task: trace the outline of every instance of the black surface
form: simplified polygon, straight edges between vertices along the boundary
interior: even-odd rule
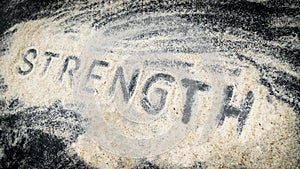
[[[5,156],[0,159],[0,168],[90,168],[90,166],[79,159],[76,155],[70,156],[65,150],[67,146],[76,140],[79,135],[84,133],[84,129],[83,125],[84,121],[76,112],[64,109],[60,102],[58,101],[49,106],[39,107],[29,107],[19,112],[20,101],[17,98],[13,100],[0,100],[0,110],[11,111],[13,115],[0,115],[0,143],[4,148],[4,152]],[[277,40],[281,37],[289,35],[300,37],[299,26],[295,27],[285,26],[273,28],[269,26],[272,17],[299,17],[300,13],[300,1],[272,0],[262,3],[231,0],[233,1],[206,1],[174,2],[162,3],[157,0],[139,7],[135,2],[126,2],[127,8],[104,15],[97,11],[93,13],[89,12],[60,21],[62,26],[63,24],[67,32],[77,31],[70,22],[84,22],[91,19],[93,20],[92,27],[98,28],[114,20],[132,14],[146,12],[155,12],[176,11],[184,9],[192,10],[201,9],[207,12],[204,14],[183,14],[179,16],[193,23],[202,23],[206,24],[208,29],[217,32],[222,32],[230,30],[232,35],[239,35],[238,29],[242,30],[255,34],[268,41]],[[57,0],[15,0],[9,1],[0,1],[0,40],[4,44],[2,37],[9,33],[7,31],[11,26],[24,21],[33,20],[51,16],[57,16],[57,20],[62,19],[61,12],[55,12],[63,6],[71,11],[76,3],[85,3],[85,1],[70,1],[67,3]],[[300,110],[298,103],[300,98],[300,83],[299,79],[285,72],[280,71],[273,67],[268,67],[259,64],[243,55],[239,55],[238,59],[254,66],[261,72],[260,80],[262,85],[268,87],[270,95],[274,95],[277,99],[287,103],[299,114]],[[267,49],[264,53],[274,56],[287,63],[294,69],[299,69],[300,63],[300,50],[292,48],[288,45],[282,47],[269,45],[261,47],[259,49]],[[37,125],[56,130],[61,130],[55,124],[57,118],[63,118],[78,121],[78,125],[70,127],[67,132],[71,132],[70,137],[60,137],[49,134],[44,131],[35,129],[31,126]],[[9,87],[0,75],[0,94],[3,96]],[[158,168],[160,167],[149,162],[141,162],[136,168]],[[232,49],[255,44],[255,40],[253,44],[233,43],[231,45]],[[104,2],[99,2],[81,9],[91,9],[95,6],[101,6]],[[190,168],[205,168],[205,164],[199,162]],[[3,51],[9,50],[6,45],[0,45]],[[45,124],[31,124],[36,121],[43,121]],[[47,117],[42,113],[46,111],[52,115]],[[94,20],[92,16],[101,16],[100,19]],[[283,95],[278,93],[277,90],[284,90]],[[291,97],[295,98],[293,100],[287,99]],[[68,125],[68,123],[63,121],[64,125]],[[193,52],[190,49],[185,52]],[[221,46],[221,42],[217,42]]]

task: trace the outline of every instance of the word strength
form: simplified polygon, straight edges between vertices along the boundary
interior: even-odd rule
[[[44,75],[49,71],[52,64],[58,72],[58,82],[61,82],[65,79],[70,79],[70,83],[76,83],[75,78],[76,74],[82,75],[83,83],[81,90],[91,95],[99,94],[104,86],[108,86],[105,95],[111,98],[119,91],[123,104],[132,104],[131,100],[138,95],[138,104],[144,112],[150,115],[156,115],[160,113],[167,107],[173,107],[166,104],[176,104],[176,102],[168,102],[168,97],[172,97],[172,86],[178,85],[183,91],[183,103],[181,115],[181,123],[188,124],[192,116],[193,106],[201,104],[201,99],[197,99],[197,93],[203,92],[204,94],[210,90],[212,85],[207,82],[199,76],[179,76],[175,73],[169,72],[162,68],[148,72],[146,78],[142,81],[140,77],[145,74],[144,69],[134,66],[112,65],[108,59],[94,58],[87,64],[83,64],[81,59],[75,55],[68,56],[62,59],[59,53],[48,51],[38,55],[37,49],[31,48],[25,52],[18,68],[18,74],[22,76],[29,76],[33,71],[38,71]],[[238,106],[232,104],[235,97],[233,85],[226,85],[222,91],[223,103],[217,117],[216,123],[217,127],[222,125],[226,117],[230,117],[237,118],[238,122],[237,131],[240,135],[244,126],[254,100],[254,95],[252,91],[248,91],[246,95],[242,97],[242,103]],[[192,67],[194,64],[176,60],[169,64],[165,61],[153,61],[153,64],[168,67]],[[43,64],[34,61],[40,57],[44,60]],[[57,69],[55,62],[62,62],[61,67]],[[151,58],[143,62],[149,65]],[[105,81],[106,85],[98,85],[101,81]],[[132,70],[129,74],[127,69]],[[195,103],[196,99],[199,103]],[[156,97],[153,97],[153,92]],[[108,79],[104,77],[109,77]]]

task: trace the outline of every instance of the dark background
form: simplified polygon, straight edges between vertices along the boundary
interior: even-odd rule
[[[78,156],[71,156],[65,151],[66,147],[76,140],[79,135],[84,133],[84,120],[78,113],[64,108],[60,101],[56,101],[52,105],[41,107],[34,106],[23,109],[17,109],[23,105],[19,98],[9,100],[0,100],[0,110],[12,112],[8,115],[0,114],[0,144],[3,151],[4,155],[0,160],[0,168],[91,168],[89,165],[80,160]],[[261,3],[245,1],[235,1],[198,1],[163,3],[160,1],[152,1],[141,6],[135,5],[135,1],[123,3],[128,7],[120,11],[112,12],[97,19],[88,18],[93,20],[92,26],[96,28],[123,16],[134,13],[174,11],[184,8],[190,10],[200,9],[206,11],[208,14],[182,15],[181,17],[187,18],[191,22],[201,22],[206,24],[211,31],[220,32],[227,30],[236,30],[240,29],[257,35],[267,41],[279,41],[280,37],[287,36],[300,37],[300,25],[293,26],[269,27],[273,17],[288,17],[293,18],[299,22],[300,18],[300,1],[272,0]],[[72,7],[78,3],[85,4],[87,1],[68,1],[68,3],[58,0],[6,0],[0,2],[0,57],[9,51],[9,46],[4,39],[14,32],[6,32],[9,28],[18,23],[58,15],[57,10],[63,7],[67,10],[72,10]],[[258,64],[246,56],[240,55],[239,59],[256,67],[261,73],[260,82],[269,89],[270,95],[274,95],[278,99],[288,104],[299,114],[300,110],[298,103],[300,98],[300,79],[276,68]],[[271,55],[289,64],[294,70],[299,72],[300,62],[300,48],[294,48],[286,42],[285,47],[273,46],[272,45],[261,47],[260,50],[267,49],[266,54]],[[67,126],[67,132],[71,132],[71,137],[59,137],[31,128],[33,121],[43,121],[45,126],[59,130],[53,122],[54,118],[60,118],[73,119],[78,122],[78,125],[59,124]],[[140,164],[135,168],[159,168],[159,166],[146,161],[141,160]],[[4,95],[9,87],[0,74],[0,95]],[[205,168],[205,162],[196,162],[191,168]],[[80,18],[69,18],[76,22],[84,22],[85,15]],[[108,1],[91,4],[88,8],[94,6],[113,2]],[[237,44],[231,43],[232,49],[239,47],[244,44]],[[279,89],[284,91],[282,96],[277,93]],[[74,31],[71,24],[67,31]],[[232,31],[232,35],[239,33]],[[47,116],[42,114],[47,111]],[[271,75],[273,72],[277,76]],[[288,99],[292,96],[293,100]],[[87,14],[86,17],[92,17]]]

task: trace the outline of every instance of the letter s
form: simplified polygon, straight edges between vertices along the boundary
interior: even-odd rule
[[[33,64],[28,60],[27,56],[30,54],[34,55],[33,56],[33,59],[35,59],[37,55],[37,53],[36,49],[30,49],[24,54],[23,59],[23,61],[30,67],[26,70],[22,70],[19,66],[18,73],[22,75],[26,75],[30,73],[31,72],[33,68]]]

